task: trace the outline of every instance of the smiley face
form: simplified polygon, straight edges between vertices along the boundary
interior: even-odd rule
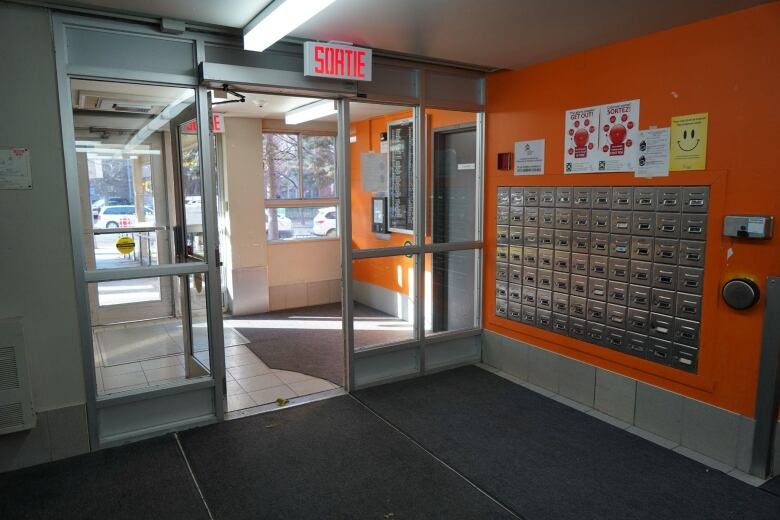
[[[686,152],[690,152],[694,150],[700,144],[701,140],[695,137],[695,129],[690,129],[690,137],[687,130],[684,130],[683,133],[682,140],[677,139],[677,145],[682,151]]]

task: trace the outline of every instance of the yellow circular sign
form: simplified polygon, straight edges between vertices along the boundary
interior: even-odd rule
[[[132,237],[128,236],[123,236],[118,238],[115,244],[117,250],[123,255],[128,254],[134,251],[136,245]]]

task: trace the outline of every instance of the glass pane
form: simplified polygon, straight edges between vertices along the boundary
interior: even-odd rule
[[[75,79],[71,85],[77,171],[80,185],[85,266],[88,270],[137,267],[169,264],[175,261],[172,228],[177,223],[173,204],[169,204],[168,197],[176,180],[175,169],[168,166],[170,160],[177,158],[176,141],[178,134],[172,123],[193,108],[195,93],[194,89]],[[190,141],[196,141],[196,125],[193,120],[191,130],[185,129],[183,143],[189,155],[185,154],[184,169],[191,173],[185,183],[186,193],[199,199],[201,192],[197,147],[192,148]],[[194,215],[188,222],[201,222]]]
[[[113,304],[104,315],[104,324],[92,327],[98,395],[106,395],[121,392],[159,387],[210,374],[205,274],[194,275],[107,282],[90,285],[90,298],[99,293],[102,300],[106,291],[115,298]],[[143,306],[127,304],[138,301],[126,298],[128,294],[139,294],[143,291],[152,291],[166,285],[174,288],[175,297],[169,302],[168,312],[164,313],[157,311],[158,305],[151,306],[152,312],[145,312]],[[185,345],[190,345],[187,312],[180,297],[184,294],[188,301],[192,318],[192,349]],[[183,293],[186,287],[188,294]]]
[[[478,188],[477,171],[477,145],[476,114],[472,113],[429,109],[426,112],[432,155],[428,173],[428,206],[426,243],[435,243],[473,241],[477,239],[478,220],[477,207]]]
[[[299,135],[292,133],[263,133],[262,145],[263,166],[267,199],[292,199],[299,198],[301,193],[299,185]]]
[[[97,269],[118,268],[125,268],[156,265],[160,265],[160,252],[157,247],[160,241],[166,242],[166,238],[159,235],[165,235],[156,231],[133,231],[123,228],[119,233],[108,233],[96,232],[93,237],[94,257],[94,263]]]
[[[162,300],[161,285],[161,278],[141,278],[143,279],[121,280],[97,283],[98,295],[98,304],[102,307],[135,303],[158,302]]]
[[[210,358],[208,332],[207,301],[207,277],[205,273],[198,273],[178,280],[187,280],[189,284],[189,294],[191,318],[192,336],[192,350],[189,354],[193,357],[190,361],[197,365],[192,375],[195,375],[200,369],[205,373],[210,372]]]
[[[308,199],[315,198],[334,198],[336,194],[336,136],[301,135],[303,171],[303,197]]]
[[[354,345],[356,350],[415,339],[416,335],[414,326],[415,306],[415,291],[414,260],[405,256],[387,257],[353,260],[354,327]]]
[[[351,212],[353,249],[364,249],[398,247],[415,240],[415,159],[413,111],[408,107],[352,102],[350,106],[350,125],[351,183],[352,203]]]
[[[338,237],[337,210],[336,206],[327,206],[325,207],[295,207],[273,208],[265,210],[266,220],[265,224],[267,239],[272,240],[295,240],[332,237]]]
[[[476,311],[478,305],[477,282],[478,250],[465,250],[426,254],[426,262],[425,285],[426,289],[425,308],[425,325],[426,335],[458,330],[470,329],[477,326]]]
[[[203,228],[203,213],[202,209],[203,191],[203,182],[201,166],[199,144],[197,132],[197,119],[192,119],[179,126],[179,155],[181,174],[181,189],[184,207],[183,215],[184,219],[185,243],[188,260],[200,261],[205,257],[205,236]]]

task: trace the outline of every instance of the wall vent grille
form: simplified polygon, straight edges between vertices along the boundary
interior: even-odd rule
[[[0,430],[11,429],[18,429],[24,425],[24,412],[21,403],[9,403],[11,404],[0,405]]]
[[[32,397],[27,370],[25,346],[21,318],[9,318],[0,320],[0,434],[4,434],[34,428],[36,423],[36,416],[33,408]]]
[[[19,382],[18,369],[14,347],[10,346],[0,346],[0,391],[20,388],[19,387]]]

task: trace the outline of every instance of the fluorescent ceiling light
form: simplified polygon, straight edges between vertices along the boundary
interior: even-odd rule
[[[244,49],[254,51],[261,52],[300,26],[333,2],[335,0],[274,0],[259,13],[244,29]]]
[[[86,147],[84,148],[76,147],[76,153],[83,153],[108,154],[118,157],[124,154],[147,155],[160,155],[160,150],[141,150],[137,149],[127,150],[123,150],[107,148],[96,148]]]
[[[146,140],[151,135],[177,116],[194,101],[195,91],[192,89],[185,89],[180,96],[179,96],[168,105],[156,116],[137,132],[128,142],[124,147],[127,150],[131,150]]]
[[[285,114],[285,123],[289,125],[293,125],[329,116],[337,113],[335,106],[335,101],[331,100],[322,100],[291,110]]]

